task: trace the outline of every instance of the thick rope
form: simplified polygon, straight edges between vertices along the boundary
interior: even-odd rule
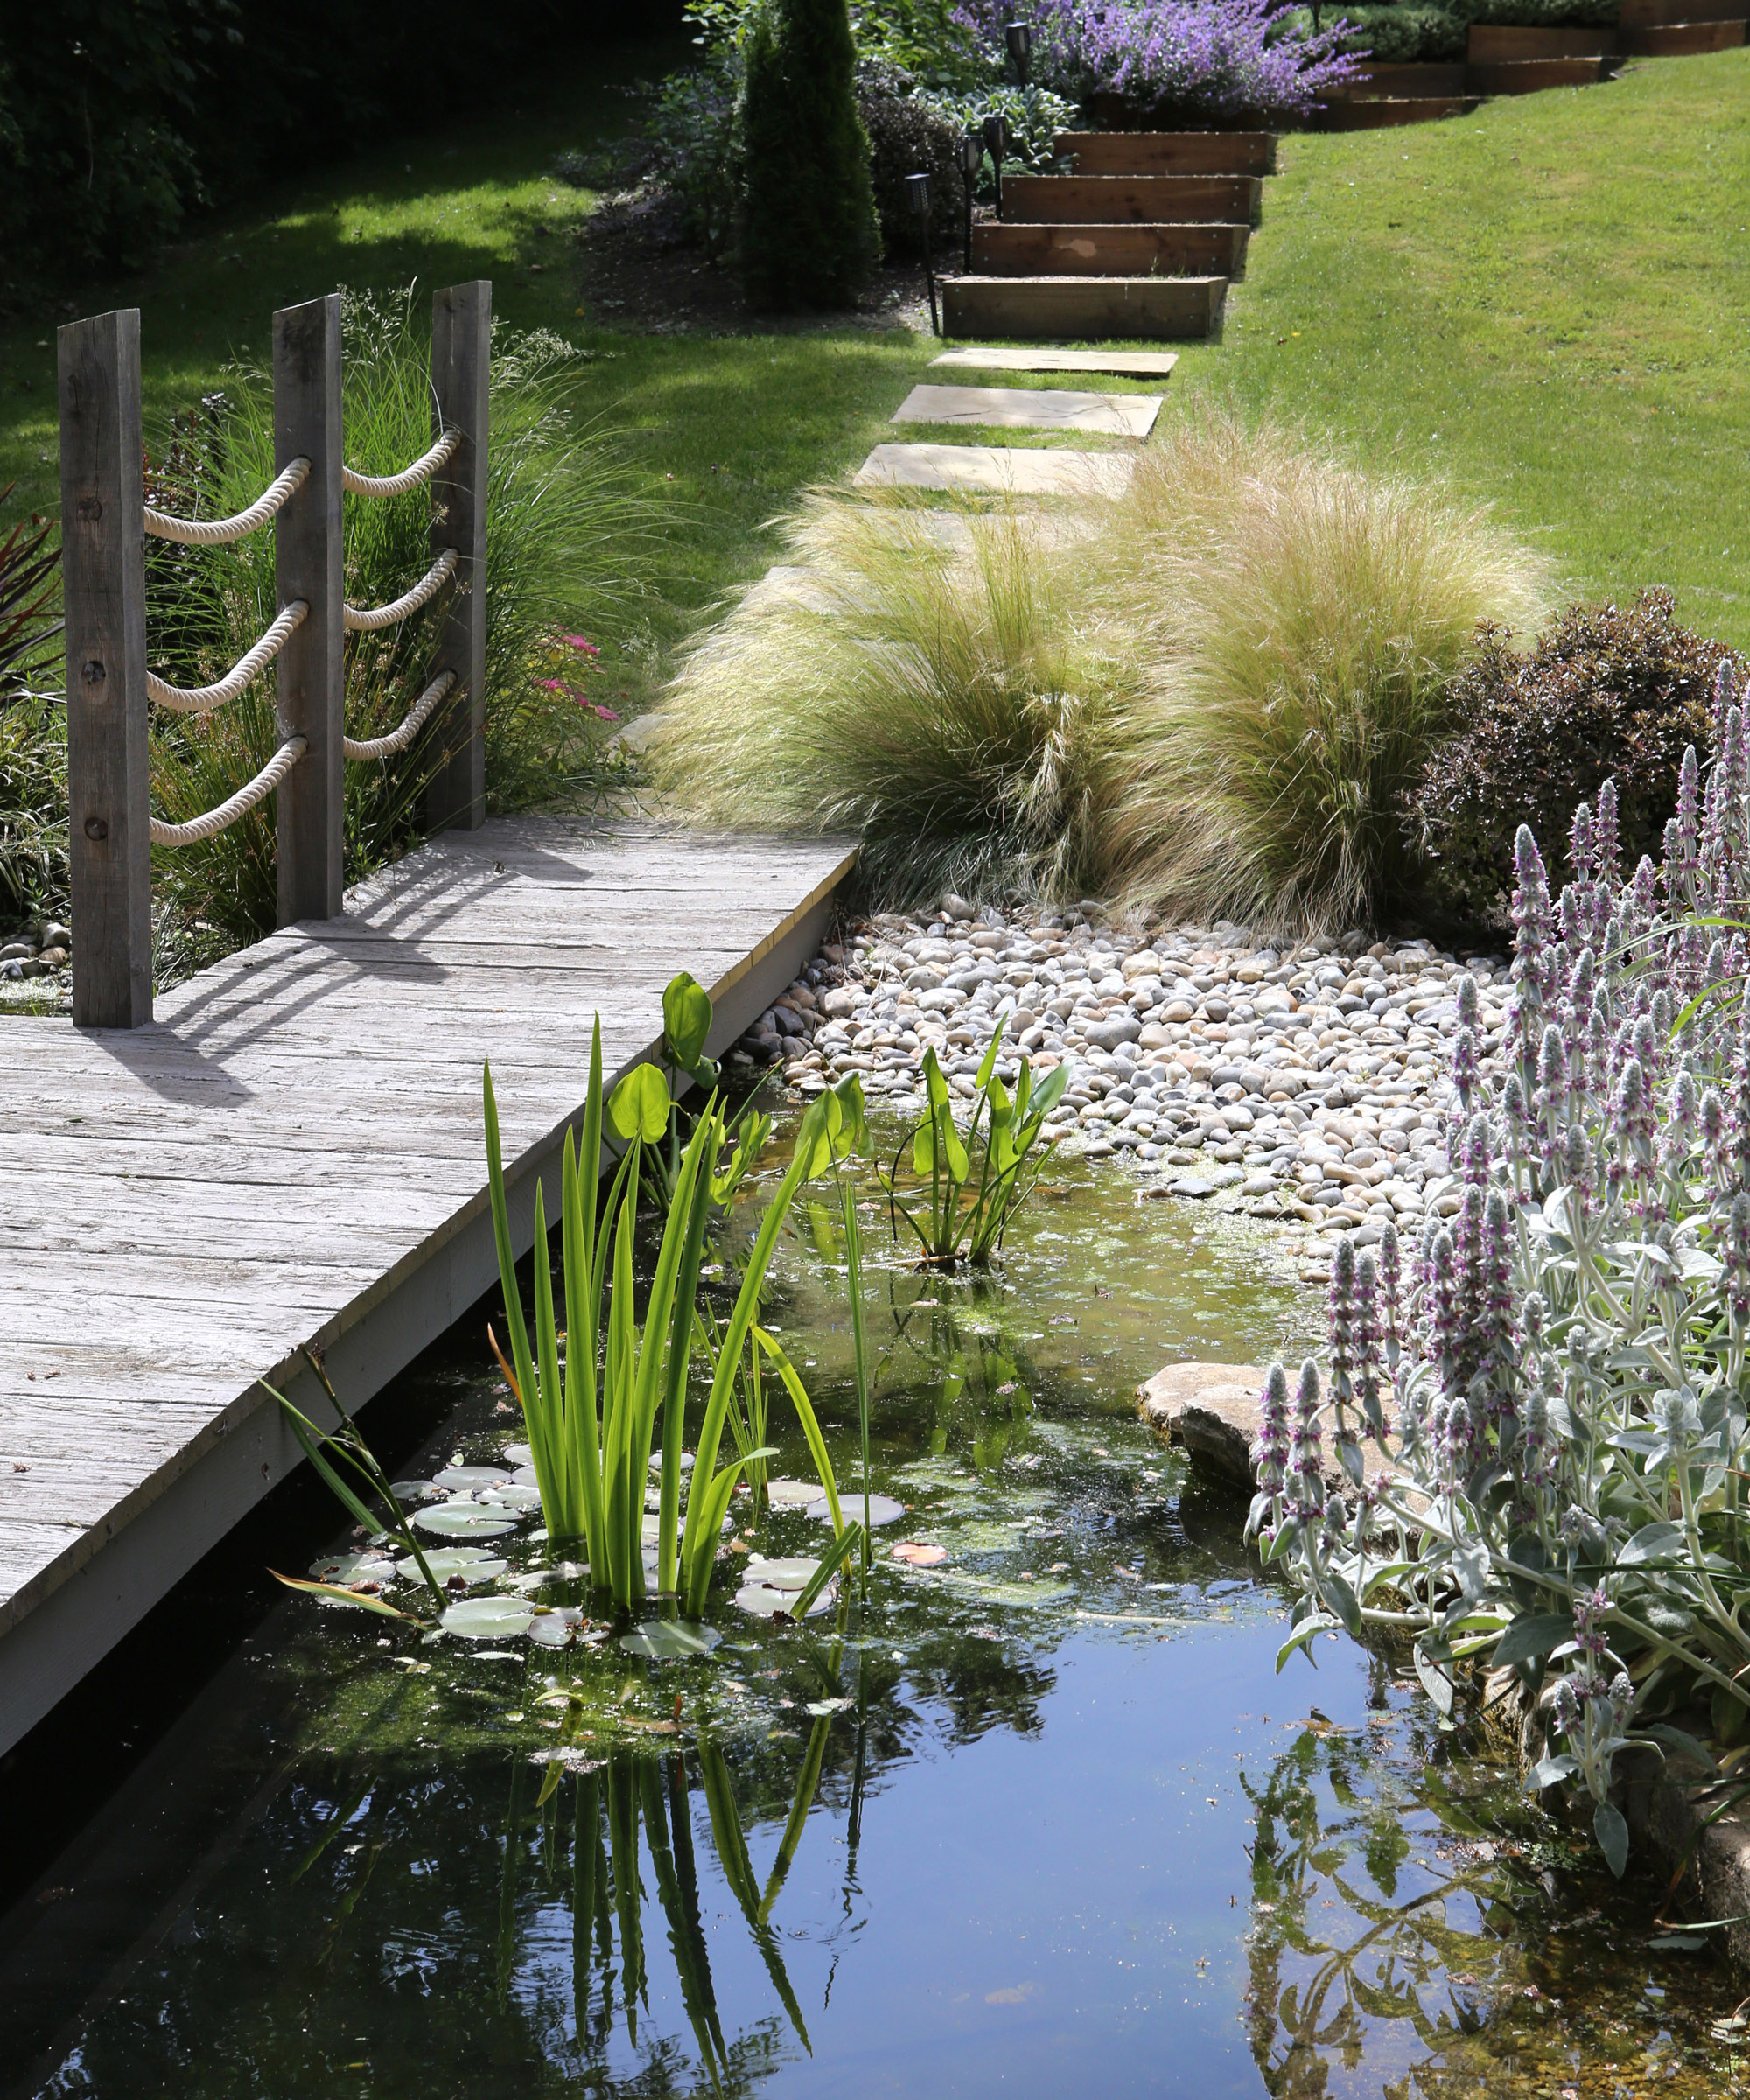
[[[186,823],[172,824],[152,816],[149,824],[150,841],[155,844],[176,847],[196,844],[217,835],[248,812],[280,785],[307,750],[307,740],[300,735],[285,741],[267,765],[247,784],[220,806]]]
[[[452,577],[459,558],[454,549],[444,549],[429,571],[405,596],[376,609],[356,608],[349,604],[344,606],[344,625],[349,631],[378,632],[404,620],[428,603]]]
[[[427,453],[397,474],[382,477],[368,476],[343,466],[342,482],[346,492],[368,497],[391,497],[408,493],[423,484],[452,456],[461,443],[461,431],[453,430],[446,431]]]
[[[310,607],[300,598],[288,605],[256,643],[218,682],[192,690],[173,687],[149,671],[147,675],[148,693],[150,700],[178,714],[205,713],[235,698],[276,656],[284,644],[306,617]]]
[[[290,463],[252,506],[232,517],[214,520],[185,519],[146,506],[144,514],[145,532],[150,536],[190,546],[209,546],[236,542],[270,521],[302,486],[311,472],[311,460],[301,456]]]
[[[393,755],[405,750],[438,704],[457,682],[456,675],[452,669],[441,672],[425,689],[398,727],[384,736],[364,742],[343,737],[343,750],[346,760],[360,761]]]

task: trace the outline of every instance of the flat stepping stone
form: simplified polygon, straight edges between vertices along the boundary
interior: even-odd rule
[[[1135,463],[1130,456],[1074,451],[920,444],[877,445],[853,478],[854,485],[914,486],[1018,495],[1119,496],[1129,484]]]
[[[1146,438],[1162,404],[1160,396],[1116,396],[1060,389],[1034,389],[919,385],[906,397],[892,418],[897,423],[920,422],[1047,430],[1070,430],[1111,436]]]
[[[992,346],[955,349],[940,354],[932,361],[934,366],[963,367],[995,371],[1097,373],[1167,378],[1178,361],[1178,354]]]

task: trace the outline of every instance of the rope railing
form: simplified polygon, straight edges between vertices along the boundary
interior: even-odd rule
[[[455,571],[458,557],[453,549],[444,549],[420,582],[402,597],[382,607],[371,609],[359,608],[348,604],[344,606],[344,626],[350,632],[377,632],[398,624],[422,608],[440,591]]]
[[[429,452],[400,472],[382,477],[366,475],[346,466],[342,467],[342,486],[348,493],[367,497],[388,498],[409,493],[429,480],[436,471],[451,458],[461,443],[461,431],[453,429],[446,430]]]
[[[374,739],[357,740],[343,736],[343,751],[346,760],[363,761],[397,754],[406,750],[437,706],[457,684],[456,673],[447,669],[438,674],[427,686],[396,730]]]
[[[270,522],[309,478],[312,464],[307,456],[294,458],[252,505],[232,517],[214,520],[186,519],[145,505],[144,512],[144,529],[149,536],[189,546],[210,546],[234,542]]]
[[[219,834],[246,815],[278,787],[305,753],[308,740],[296,735],[283,744],[259,774],[217,808],[184,823],[170,823],[153,816],[149,819],[150,842],[160,846],[179,847],[197,844]]]
[[[206,713],[236,698],[279,652],[284,643],[307,617],[309,608],[306,601],[298,598],[285,607],[257,640],[219,682],[190,690],[172,686],[149,670],[146,685],[150,700],[178,715]]]

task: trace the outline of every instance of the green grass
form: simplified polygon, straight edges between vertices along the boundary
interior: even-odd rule
[[[1467,118],[1400,131],[1287,138],[1222,343],[1186,346],[1169,400],[1206,392],[1352,439],[1368,463],[1447,473],[1460,498],[1494,503],[1503,522],[1545,550],[1574,593],[1593,597],[1669,583],[1683,618],[1750,646],[1750,592],[1738,586],[1750,541],[1750,373],[1742,356],[1741,318],[1750,303],[1750,52],[1642,64],[1609,86],[1498,102]],[[220,385],[229,350],[265,351],[271,309],[344,284],[382,289],[491,276],[499,313],[516,326],[549,326],[600,353],[579,387],[580,405],[629,430],[648,485],[666,508],[668,556],[620,668],[634,705],[666,668],[670,645],[718,596],[778,558],[766,522],[807,485],[852,468],[872,443],[910,435],[887,420],[934,348],[913,334],[836,331],[736,337],[621,332],[580,316],[567,239],[592,200],[543,177],[557,150],[592,144],[624,122],[628,104],[598,77],[546,82],[524,104],[343,164],[212,225],[138,279],[80,288],[77,311],[136,303],[143,308],[148,406],[162,410]],[[0,326],[0,486],[17,477],[19,505],[54,508],[52,311]],[[614,54],[619,78],[659,70],[677,51]]]
[[[1188,349],[1171,384],[1175,394],[1210,389],[1249,407],[1299,417],[1355,441],[1365,458],[1423,472],[1441,462],[1462,495],[1494,502],[1502,521],[1546,550],[1578,596],[1630,595],[1657,581],[1676,592],[1679,618],[1742,647],[1750,643],[1749,372],[1743,322],[1750,305],[1750,51],[1638,63],[1612,84],[1496,101],[1470,116],[1405,130],[1284,139],[1245,283],[1231,296],[1225,342]]]

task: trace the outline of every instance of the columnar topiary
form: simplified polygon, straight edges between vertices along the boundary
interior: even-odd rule
[[[877,255],[877,231],[870,170],[870,146],[854,97],[856,58],[845,0],[766,0],[748,39],[743,112],[745,174],[742,256],[748,295],[755,303],[774,307],[831,307],[848,304],[869,272]]]

